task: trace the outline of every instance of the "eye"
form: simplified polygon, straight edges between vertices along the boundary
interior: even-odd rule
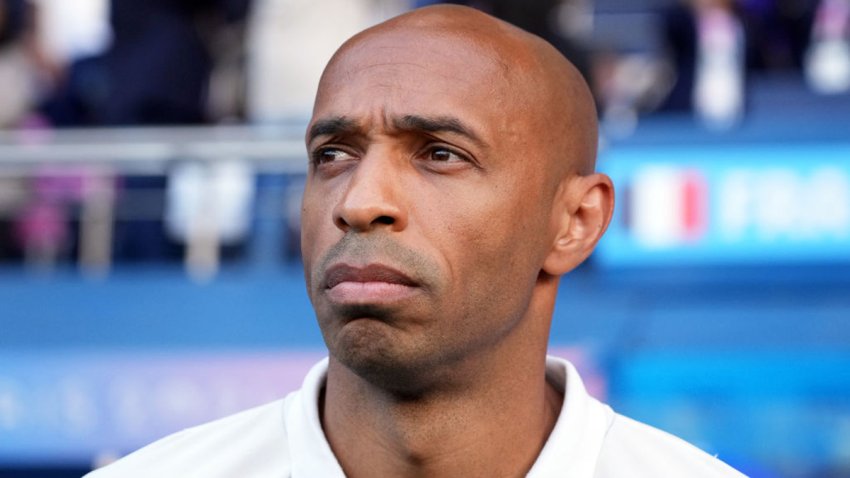
[[[427,155],[428,159],[438,162],[468,162],[468,159],[463,155],[445,147],[435,146],[427,151]]]
[[[316,149],[312,154],[312,160],[315,165],[319,165],[328,163],[347,159],[351,157],[351,155],[341,149],[330,147]]]

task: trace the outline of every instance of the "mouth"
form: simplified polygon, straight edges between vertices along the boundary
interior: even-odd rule
[[[325,289],[331,301],[341,304],[372,304],[392,302],[400,300],[414,293],[420,285],[408,276],[397,270],[381,264],[372,264],[362,267],[357,267],[344,264],[340,264],[331,267],[327,272],[325,282]]]

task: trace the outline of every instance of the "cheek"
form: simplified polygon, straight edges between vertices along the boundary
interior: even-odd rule
[[[301,245],[302,259],[306,271],[310,270],[312,266],[321,259],[321,254],[329,247],[326,243],[330,238],[330,228],[335,228],[332,221],[331,202],[327,199],[322,189],[308,186],[305,187],[301,211]],[[309,282],[309,273],[307,277]]]
[[[482,344],[497,341],[515,327],[527,310],[538,272],[529,255],[523,253],[525,238],[517,234],[515,227],[505,216],[498,216],[498,212],[504,212],[503,208],[487,207],[469,208],[464,214],[453,215],[453,220],[445,223],[446,236],[451,241],[442,250],[449,273],[448,281],[450,288],[435,313],[446,320],[440,321],[441,339],[445,344],[458,344],[465,348],[474,347],[475,343]]]
[[[318,213],[312,199],[312,194],[306,189],[302,201],[300,224],[301,240],[301,245],[302,255],[305,262],[310,259],[313,246],[315,242],[315,232],[316,218]]]
[[[494,188],[484,191],[470,191],[470,198],[464,202],[465,206],[460,210],[460,219],[470,239],[494,249],[515,251],[513,255],[534,249],[533,244],[540,241],[545,232],[543,226],[548,223],[548,215],[544,214],[543,201],[539,190],[524,187],[519,183],[504,179]]]
[[[440,231],[439,238],[447,264],[454,275],[453,282],[462,281],[462,287],[489,288],[499,282],[498,278],[509,274],[513,275],[512,281],[517,281],[517,275],[534,280],[539,270],[541,259],[540,248],[535,244],[542,244],[546,233],[545,227],[548,223],[536,198],[528,198],[534,192],[524,192],[524,198],[517,190],[514,184],[508,183],[502,187],[489,190],[476,190],[471,188],[461,193],[450,195],[444,194],[438,195],[441,199],[435,215],[441,223],[432,230]]]

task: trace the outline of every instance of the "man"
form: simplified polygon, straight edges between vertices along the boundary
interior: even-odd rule
[[[331,356],[311,370],[302,389],[286,399],[168,437],[93,476],[304,477],[509,477],[716,477],[741,475],[714,458],[665,433],[622,417],[588,396],[572,365],[545,355],[559,277],[586,259],[609,223],[613,206],[613,187],[607,176],[593,173],[597,136],[594,103],[579,73],[547,43],[512,26],[465,7],[436,6],[405,14],[355,36],[340,48],[323,74],[306,140],[311,162],[303,201],[302,246],[307,287]]]

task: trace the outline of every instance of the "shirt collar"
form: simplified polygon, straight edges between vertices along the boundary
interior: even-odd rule
[[[556,423],[538,458],[527,476],[531,478],[540,478],[569,476],[577,478],[592,478],[605,436],[614,416],[612,410],[589,396],[574,366],[566,360],[549,356],[546,365],[547,381],[564,394],[564,401]],[[286,407],[286,425],[291,456],[292,474],[294,478],[319,476],[331,478],[344,478],[344,474],[328,443],[321,426],[318,408],[319,396],[326,380],[328,361],[326,357],[313,367],[305,378],[300,391],[288,397]]]
[[[345,476],[324,434],[319,416],[319,396],[326,380],[329,359],[325,358],[314,366],[305,377],[300,391],[289,396],[286,405],[286,425],[291,458],[292,478],[322,477],[333,478],[344,478]]]
[[[599,402],[588,394],[582,381],[574,366],[569,362],[560,358],[549,356],[546,364],[547,381],[565,396],[557,421],[538,458],[527,476],[531,478],[557,477],[592,478],[605,436],[613,420],[614,414],[610,407]]]

